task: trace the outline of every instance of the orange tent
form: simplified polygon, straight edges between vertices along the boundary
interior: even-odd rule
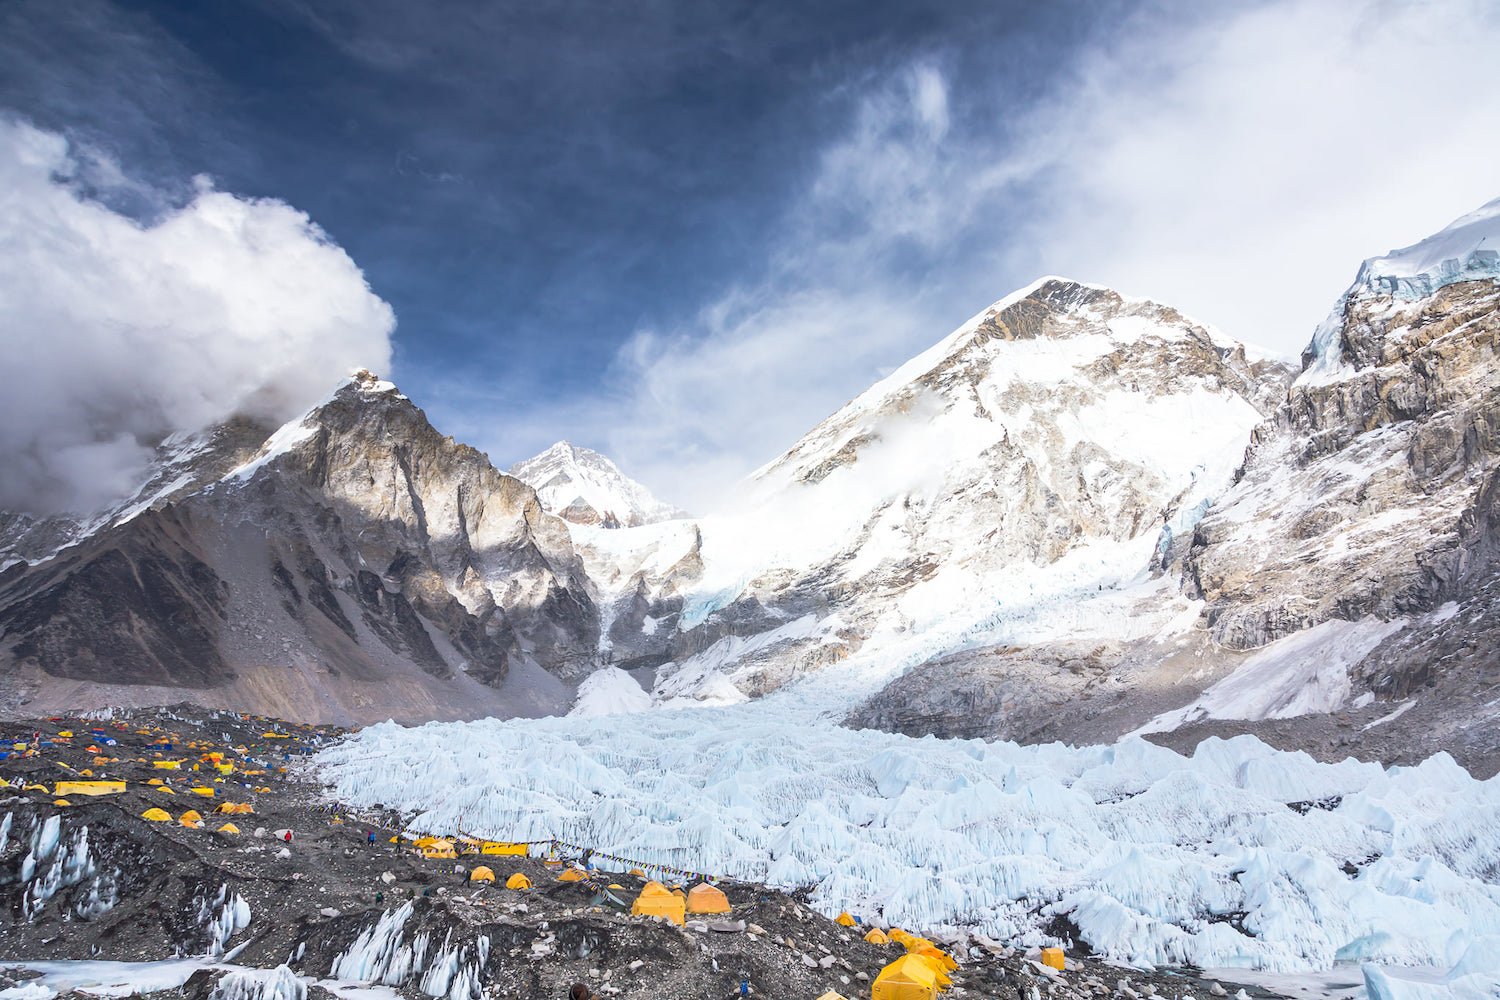
[[[726,896],[721,890],[705,882],[695,886],[687,893],[686,904],[687,911],[693,913],[729,913],[731,908]]]

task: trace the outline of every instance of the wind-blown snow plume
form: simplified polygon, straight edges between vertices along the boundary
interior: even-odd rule
[[[238,413],[276,424],[299,413],[354,367],[388,368],[394,316],[389,306],[371,292],[356,264],[304,214],[277,200],[250,200],[216,190],[200,177],[195,196],[185,205],[167,208],[148,225],[116,212],[88,193],[100,185],[124,184],[112,163],[70,148],[64,137],[0,117],[0,353],[5,359],[0,417],[0,508],[37,511],[88,510],[130,490],[154,444],[170,432],[196,430]]]

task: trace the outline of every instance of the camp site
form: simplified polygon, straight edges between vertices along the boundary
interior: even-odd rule
[[[335,996],[341,984],[378,984],[409,1000],[562,997],[580,982],[596,998],[769,997],[814,1000],[934,1000],[937,996],[1016,998],[1117,995],[1214,997],[1219,982],[1109,967],[1079,948],[1017,946],[951,928],[896,927],[873,912],[824,912],[805,891],[617,855],[608,846],[553,839],[510,842],[460,830],[424,832],[419,818],[384,808],[351,808],[332,800],[305,757],[339,743],[345,731],[181,706],[171,709],[123,711],[104,721],[57,718],[6,725],[0,776],[9,786],[0,832],[5,922],[0,927],[0,987],[23,999],[65,992],[68,984],[42,967],[3,964],[39,955],[86,963],[100,983],[176,958],[153,995],[207,1000],[248,976],[261,1000]],[[1058,923],[1055,932],[1071,944],[1076,931]]]

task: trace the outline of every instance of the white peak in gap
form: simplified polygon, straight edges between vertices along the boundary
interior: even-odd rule
[[[593,450],[576,446],[564,440],[558,442],[533,458],[519,462],[511,467],[509,474],[535,489],[542,506],[549,512],[574,523],[610,527],[634,527],[688,516],[683,512],[658,500],[644,486],[628,477],[607,457]]]

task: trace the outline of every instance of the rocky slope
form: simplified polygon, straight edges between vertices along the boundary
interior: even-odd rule
[[[32,707],[159,703],[191,696],[202,703],[317,720],[362,721],[393,716],[415,719],[543,712],[567,707],[571,686],[592,667],[598,618],[564,524],[543,511],[530,487],[496,471],[482,454],[437,433],[414,405],[391,385],[362,372],[302,418],[269,434],[245,423],[219,429],[199,440],[172,443],[157,479],[129,503],[88,523],[12,521],[0,591],[0,654],[7,662],[8,698]]]
[[[597,525],[608,528],[632,527],[688,516],[685,512],[657,500],[645,487],[626,476],[610,459],[595,451],[560,441],[542,453],[512,466],[509,474],[533,487],[544,509],[574,524]]]

